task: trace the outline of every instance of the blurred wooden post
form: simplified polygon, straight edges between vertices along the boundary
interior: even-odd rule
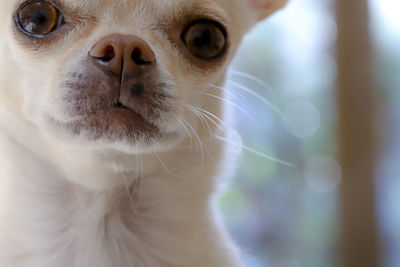
[[[377,145],[375,124],[376,110],[375,83],[371,43],[369,33],[368,0],[336,0],[336,7],[338,31],[337,51],[338,71],[337,87],[339,127],[338,131],[339,143],[339,157],[343,171],[343,180],[340,190],[341,241],[340,246],[342,267],[379,267],[379,247],[375,205],[374,184],[374,175],[376,171],[376,157]]]

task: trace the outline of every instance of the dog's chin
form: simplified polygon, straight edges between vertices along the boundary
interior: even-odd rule
[[[184,134],[178,130],[167,129],[162,125],[157,125],[157,122],[151,122],[141,115],[133,110],[121,105],[107,108],[85,115],[80,116],[73,120],[66,122],[47,116],[47,128],[54,139],[70,147],[77,147],[80,149],[89,149],[98,151],[107,150],[115,150],[123,153],[134,154],[158,152],[168,150],[180,143],[184,138]]]

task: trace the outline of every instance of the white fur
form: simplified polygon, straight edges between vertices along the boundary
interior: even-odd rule
[[[212,139],[209,132],[218,129],[211,122],[208,128],[193,112],[176,107],[157,122],[166,137],[150,146],[141,143],[127,144],[123,140],[111,142],[106,139],[92,141],[86,136],[69,136],[63,127],[56,127],[53,122],[67,122],[72,119],[65,113],[68,103],[62,103],[62,95],[67,93],[58,85],[66,71],[80,67],[76,63],[97,40],[109,34],[120,33],[140,36],[152,46],[166,82],[172,85],[169,89],[178,102],[199,107],[222,118],[224,109],[221,101],[196,93],[196,89],[223,97],[223,92],[208,85],[223,86],[227,68],[243,36],[259,18],[259,1],[243,0],[137,0],[63,0],[64,4],[99,18],[88,32],[73,31],[45,51],[33,51],[23,46],[14,38],[12,17],[17,7],[17,0],[2,0],[0,11],[0,52],[2,56],[0,64],[0,267],[92,267],[225,266],[242,266],[238,251],[220,224],[212,204],[220,172],[225,170],[221,161],[224,153],[228,153],[221,142]],[[178,16],[179,7],[200,4],[211,13],[223,18],[227,24],[231,45],[228,57],[222,66],[212,71],[200,71],[186,61],[178,50],[163,35],[149,29],[155,25],[156,19],[163,18],[167,21]],[[175,118],[187,121],[199,136],[191,138],[181,122]],[[280,7],[282,1],[272,1],[273,6]]]

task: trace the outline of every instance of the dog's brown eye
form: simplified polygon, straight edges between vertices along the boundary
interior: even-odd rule
[[[49,3],[45,1],[30,1],[21,7],[17,15],[17,21],[18,25],[22,31],[30,35],[39,36],[44,36],[50,33],[57,28],[60,21],[60,16],[58,10],[54,6]]]
[[[189,50],[193,55],[203,59],[211,59],[215,58],[219,56],[224,52],[226,45],[226,35],[223,30],[222,26],[217,25],[217,23],[209,21],[202,21],[190,25],[184,32],[182,36],[182,39]]]

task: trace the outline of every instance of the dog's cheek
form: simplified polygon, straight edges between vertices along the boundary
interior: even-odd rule
[[[66,61],[59,60],[62,63],[55,65],[52,72],[45,78],[49,80],[49,85],[44,96],[43,102],[45,103],[43,106],[43,116],[58,122],[68,122],[75,119],[78,114],[77,106],[82,106],[83,110],[88,105],[83,105],[83,101],[88,98],[81,94],[83,92],[78,92],[77,88],[83,86],[77,86],[86,81],[84,79],[87,75],[84,59],[80,55],[69,55],[70,59]]]
[[[172,79],[175,86],[176,94],[175,94],[177,105],[175,105],[177,112],[177,117],[180,118],[181,122],[177,122],[176,128],[181,128],[184,132],[186,127],[188,131],[196,131],[196,133],[201,133],[205,118],[211,114],[221,119],[222,113],[223,103],[221,99],[223,98],[222,90],[215,88],[224,86],[225,78],[225,68],[216,71],[200,73],[198,69],[194,67],[189,67],[186,61],[178,62],[176,57],[175,63],[185,67],[177,69],[172,67],[171,72],[173,72]],[[205,117],[198,116],[202,113],[205,114],[204,111],[209,112]],[[210,122],[208,122],[211,129],[215,126]],[[208,134],[209,132],[208,126],[205,126]]]
[[[5,88],[9,91],[14,88],[17,90],[11,92],[20,97],[22,102],[20,108],[27,120],[32,122],[40,127],[44,119],[43,112],[53,104],[49,99],[49,95],[51,91],[53,80],[57,77],[56,64],[58,59],[55,55],[51,57],[41,55],[35,52],[26,49],[20,46],[11,34],[4,45],[4,51],[6,51],[3,61],[7,62],[6,66],[13,66],[6,71],[1,71],[7,75],[5,79],[10,81],[10,77],[14,77],[16,86],[9,88]]]
[[[70,112],[73,102],[67,102],[63,100],[70,94],[70,92],[64,83],[65,80],[72,79],[69,75],[70,66],[64,66],[63,71],[58,73],[54,73],[51,78],[50,85],[48,89],[44,98],[45,105],[43,110],[44,116],[60,122],[63,121],[69,121],[73,119],[72,113]]]

